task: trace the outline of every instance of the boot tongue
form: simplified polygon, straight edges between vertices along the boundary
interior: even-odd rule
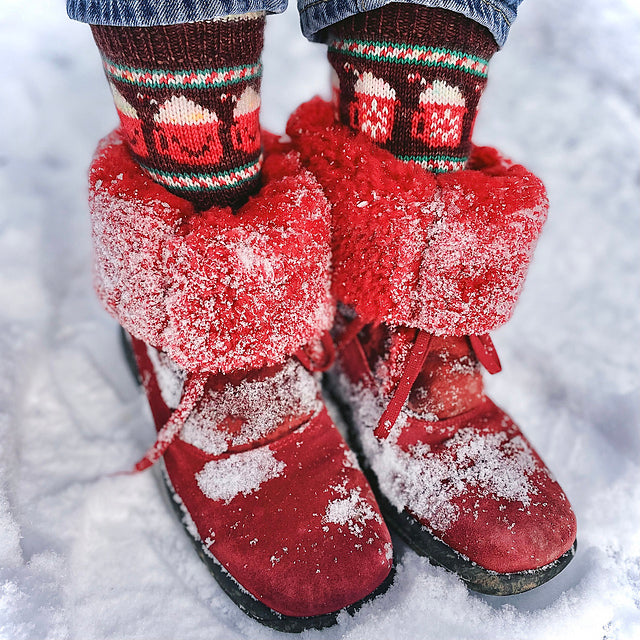
[[[425,331],[418,331],[410,350],[403,369],[403,373],[386,407],[374,432],[375,436],[380,439],[384,439],[388,437],[410,394],[416,379],[421,371],[430,350],[432,335]]]
[[[441,420],[453,417],[477,407],[483,399],[483,383],[480,364],[466,337],[433,337],[431,349],[423,367],[412,389],[407,406],[411,412],[434,415]]]
[[[185,422],[180,437],[185,441],[212,455],[219,455],[251,449],[276,439],[301,425],[322,408],[318,385],[314,377],[296,360],[290,359],[283,365],[241,374],[211,376],[201,400]]]
[[[361,344],[383,395],[388,398],[388,403],[374,433],[379,439],[385,439],[389,434],[403,407],[409,411],[431,421],[453,418],[477,408],[485,399],[481,368],[481,363],[492,373],[500,370],[499,360],[489,336],[458,337],[448,336],[433,336],[424,331],[405,327],[390,327],[381,325],[367,327],[363,330]]]
[[[429,346],[429,353],[412,387],[406,407],[412,412],[434,416],[440,419],[452,417],[476,407],[483,398],[483,383],[481,371],[481,365],[468,337],[433,336]],[[385,395],[390,396],[397,387],[405,373],[408,359],[418,334],[418,330],[405,327],[392,328],[382,325],[372,332],[367,342],[368,350],[376,353],[367,354]]]
[[[406,364],[417,336],[418,330],[406,327],[390,327],[386,325],[365,328],[366,339],[362,342],[370,367],[379,383],[382,393],[387,396],[391,394],[397,386],[405,373]]]

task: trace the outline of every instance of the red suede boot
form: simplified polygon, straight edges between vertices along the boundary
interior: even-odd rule
[[[385,590],[392,578],[392,543],[370,488],[355,459],[328,416],[315,379],[301,364],[311,368],[317,353],[304,345],[323,343],[323,334],[333,323],[334,306],[329,288],[329,215],[326,200],[313,176],[301,167],[297,154],[276,149],[277,143],[267,139],[262,190],[234,215],[230,209],[215,208],[199,214],[189,202],[171,194],[142,174],[116,132],[102,142],[90,172],[90,202],[96,261],[96,287],[102,303],[130,335],[135,365],[147,393],[158,431],[157,441],[135,468],[142,471],[163,456],[164,476],[175,509],[215,578],[241,609],[264,624],[286,632],[331,625],[342,608],[354,609],[365,599]]]
[[[361,455],[386,518],[415,550],[459,574],[472,589],[500,596],[528,590],[550,579],[566,566],[575,552],[576,521],[566,496],[513,421],[484,394],[479,363],[493,373],[501,368],[488,334],[509,319],[523,284],[526,271],[547,213],[547,199],[542,183],[527,170],[500,157],[494,149],[474,148],[467,170],[435,176],[416,164],[401,162],[366,138],[335,123],[330,105],[315,100],[297,110],[287,129],[304,162],[320,181],[333,208],[333,288],[341,307],[336,331],[342,350],[331,384],[349,418],[354,445]]]

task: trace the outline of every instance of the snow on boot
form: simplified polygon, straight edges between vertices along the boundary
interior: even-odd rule
[[[287,130],[305,163],[320,181],[333,208],[333,288],[340,305],[335,331],[341,352],[330,382],[349,421],[354,448],[359,451],[386,518],[417,552],[458,573],[471,589],[503,596],[527,590],[547,581],[565,567],[575,552],[576,521],[568,500],[536,452],[511,419],[484,394],[479,365],[494,373],[501,367],[488,333],[510,319],[549,206],[542,183],[522,166],[512,164],[490,148],[473,148],[467,170],[435,176],[414,163],[403,163],[362,135],[335,123],[331,107],[318,99],[301,107],[290,120]]]
[[[90,203],[95,254],[95,285],[101,301],[128,333],[135,366],[146,391],[158,431],[157,441],[135,468],[142,471],[162,457],[165,482],[176,511],[216,580],[241,609],[267,626],[291,632],[333,624],[340,609],[352,610],[391,584],[393,562],[391,541],[371,490],[356,461],[325,410],[315,377],[306,370],[326,366],[327,362],[315,364],[335,315],[329,276],[330,253],[328,204],[313,176],[301,167],[298,156],[267,136],[262,190],[234,215],[227,207],[196,213],[192,205],[150,180],[135,164],[117,131],[101,143],[90,171]]]

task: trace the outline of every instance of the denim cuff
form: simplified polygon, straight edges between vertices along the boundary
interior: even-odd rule
[[[135,27],[144,27],[160,25],[168,25],[209,20],[215,18],[261,11],[269,13],[280,13],[286,10],[288,0],[67,0],[67,11],[69,18],[90,24]]]
[[[507,38],[511,25],[516,18],[518,6],[523,0],[297,0],[303,34],[310,40],[317,42],[326,42],[327,27],[350,16],[382,7],[393,2],[407,2],[435,8],[447,9],[464,15],[486,27],[493,35],[499,47],[503,46]]]

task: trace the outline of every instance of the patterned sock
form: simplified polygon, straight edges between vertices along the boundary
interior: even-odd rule
[[[153,180],[202,209],[212,206],[239,205],[259,187],[262,157],[259,123],[261,67],[260,57],[263,45],[264,14],[248,14],[214,21],[142,28],[92,26],[93,35],[100,52],[126,139],[134,158]]]
[[[471,136],[479,100],[486,83],[488,61],[498,47],[492,35],[485,27],[458,13],[411,4],[390,4],[379,9],[353,16],[334,25],[330,33],[328,58],[334,70],[333,93],[337,116],[344,124],[368,134],[373,140],[402,160],[417,162],[431,172],[447,172],[464,168],[471,149]]]

